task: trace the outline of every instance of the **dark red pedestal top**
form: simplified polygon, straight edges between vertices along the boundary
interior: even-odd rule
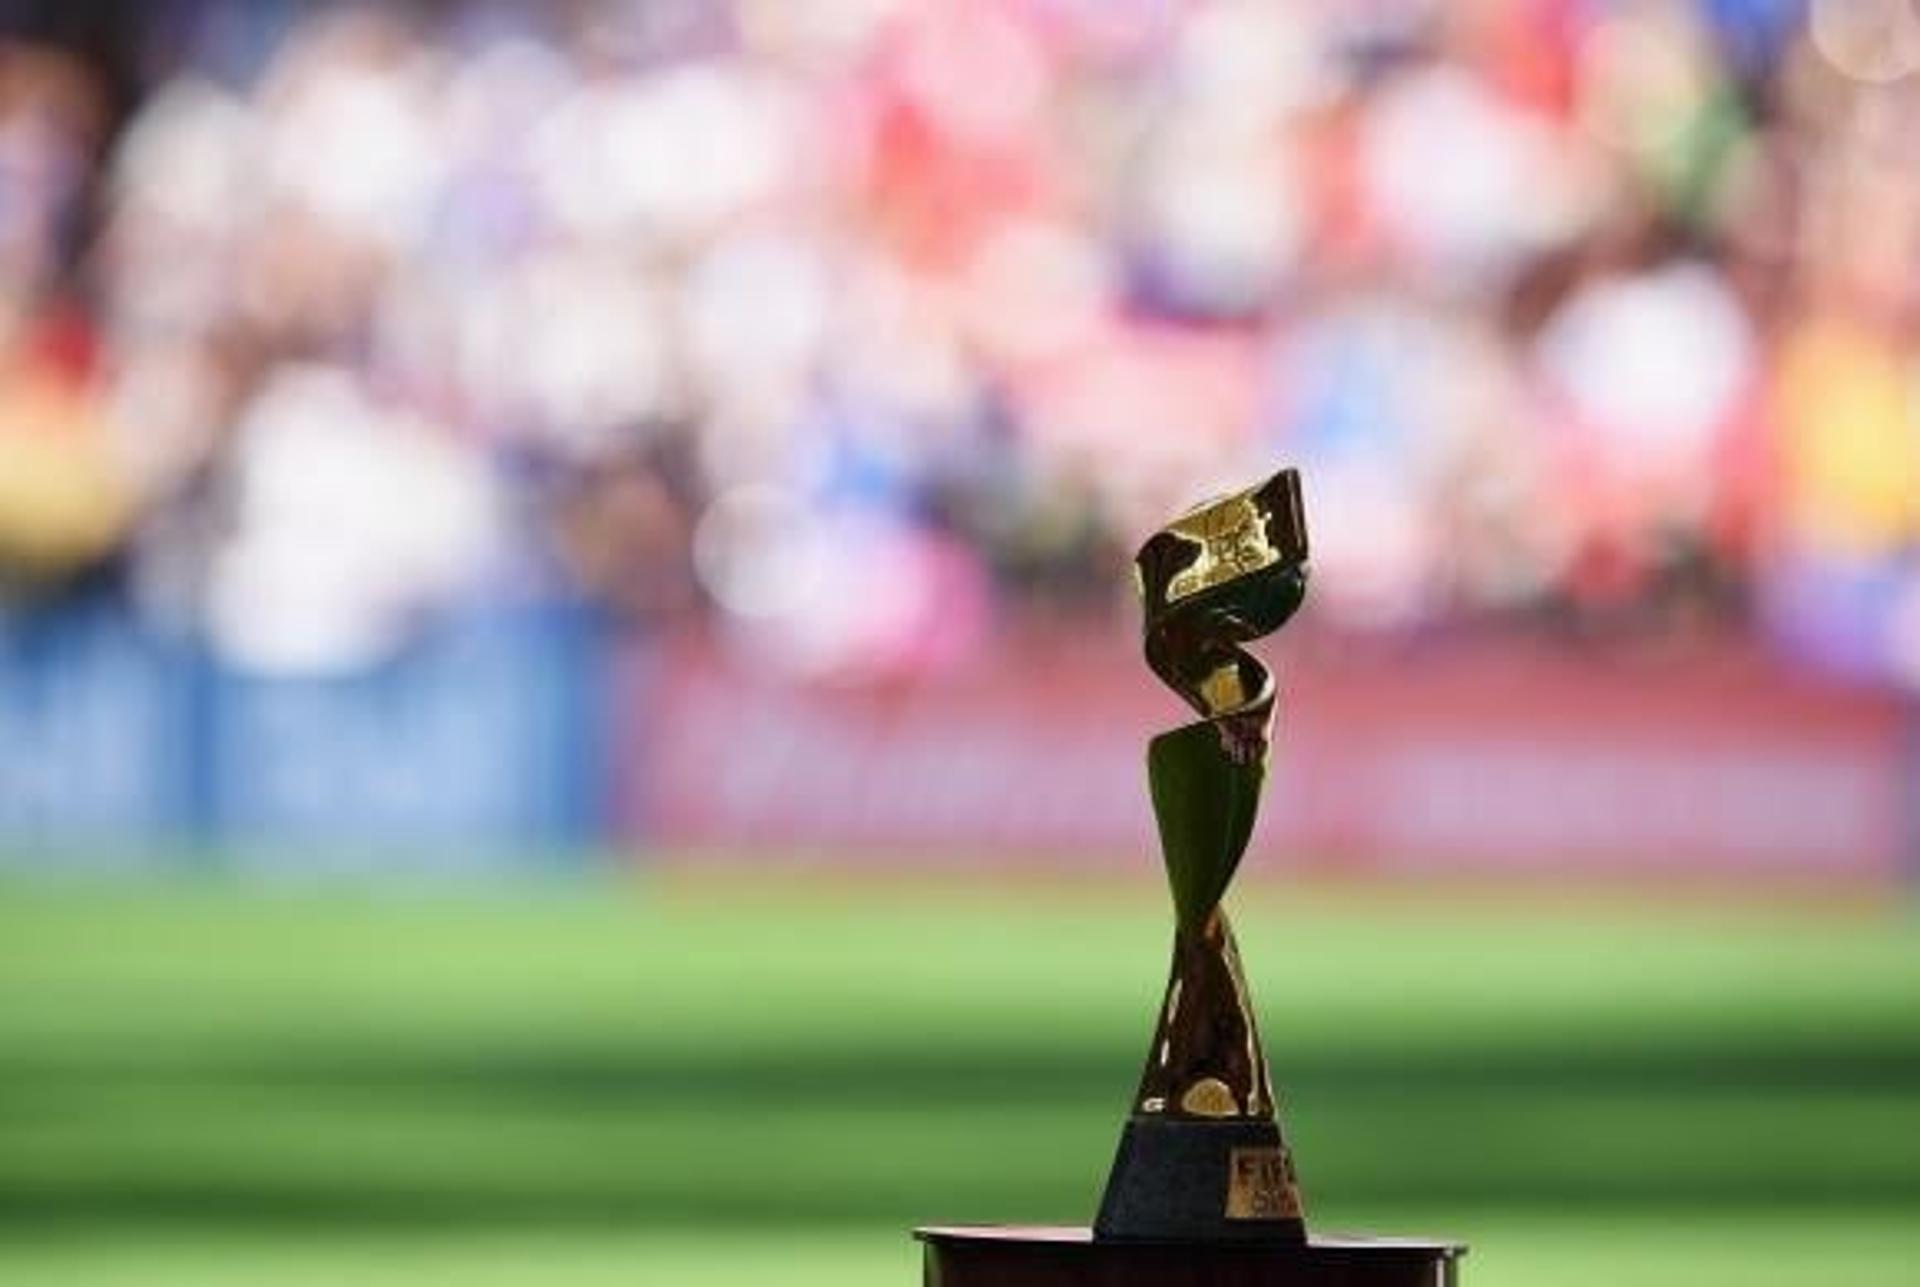
[[[1089,1226],[1032,1225],[953,1225],[915,1228],[913,1237],[925,1243],[948,1244],[1086,1245],[1095,1242]],[[1465,1243],[1429,1238],[1312,1232],[1307,1247],[1315,1252],[1390,1252],[1396,1250],[1420,1254],[1456,1257],[1466,1252]],[[1174,1245],[1129,1243],[1125,1245]]]

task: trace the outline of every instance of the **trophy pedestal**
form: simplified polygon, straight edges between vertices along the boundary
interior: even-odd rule
[[[914,1236],[924,1244],[924,1287],[1455,1287],[1457,1260],[1466,1252],[1463,1244],[1423,1239],[1312,1234],[1305,1244],[1097,1241],[1086,1227],[957,1226],[918,1228]]]

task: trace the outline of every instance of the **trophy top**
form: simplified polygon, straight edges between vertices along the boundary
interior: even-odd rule
[[[1192,597],[1283,564],[1302,565],[1309,553],[1298,471],[1287,468],[1255,487],[1201,502],[1162,529],[1141,548],[1135,560],[1136,587],[1150,616]]]
[[[1271,702],[1271,678],[1240,645],[1275,631],[1290,618],[1304,597],[1308,544],[1299,472],[1286,468],[1257,486],[1200,504],[1159,530],[1142,545],[1134,561],[1135,584],[1143,605],[1146,657],[1154,672],[1205,718],[1216,719],[1260,710]]]

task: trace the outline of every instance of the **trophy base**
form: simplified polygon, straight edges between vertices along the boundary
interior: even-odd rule
[[[1133,1118],[1126,1123],[1095,1223],[1094,1235],[1102,1240],[1305,1242],[1307,1238],[1289,1154],[1276,1124],[1269,1120],[1204,1121]]]
[[[923,1287],[1455,1287],[1457,1260],[1466,1252],[1463,1244],[1422,1239],[1315,1234],[1299,1243],[1115,1242],[1095,1238],[1086,1227],[963,1226],[918,1228],[914,1236],[924,1244]]]

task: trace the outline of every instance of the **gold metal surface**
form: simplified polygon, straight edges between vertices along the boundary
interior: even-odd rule
[[[1242,493],[1201,505],[1167,527],[1166,531],[1198,548],[1193,562],[1170,577],[1165,593],[1169,604],[1226,584],[1280,562],[1282,553],[1268,537],[1262,515],[1251,493]]]
[[[1136,1111],[1144,1115],[1198,1119],[1271,1118],[1273,1101],[1268,1072],[1235,943],[1224,910],[1217,907],[1199,933],[1177,929],[1172,968],[1150,1059],[1135,1098]]]
[[[1305,592],[1307,543],[1298,475],[1289,469],[1251,489],[1199,506],[1147,540],[1134,563],[1143,607],[1144,651],[1151,668],[1204,718],[1154,738],[1148,757],[1150,787],[1178,918],[1169,980],[1150,1053],[1134,1102],[1136,1114],[1163,1119],[1227,1120],[1272,1119],[1274,1099],[1231,926],[1220,903],[1251,833],[1265,772],[1274,702],[1273,677],[1242,645],[1280,628],[1298,607]]]
[[[1152,536],[1135,555],[1135,583],[1143,605],[1146,658],[1154,671],[1205,718],[1260,710],[1272,701],[1271,679],[1265,668],[1239,645],[1277,630],[1293,613],[1304,595],[1308,544],[1298,474],[1286,469],[1258,486],[1197,507]]]
[[[1181,1096],[1180,1103],[1183,1112],[1198,1117],[1230,1117],[1238,1114],[1239,1107],[1229,1087],[1221,1080],[1210,1078],[1203,1078],[1189,1087]]]

